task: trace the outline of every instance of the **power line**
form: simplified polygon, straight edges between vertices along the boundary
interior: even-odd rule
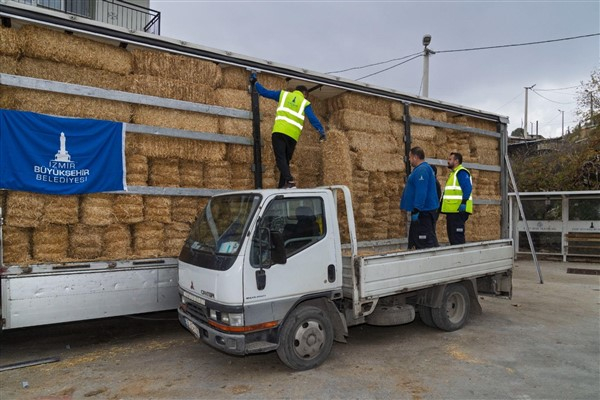
[[[534,93],[548,101],[558,104],[573,104],[573,102],[558,102],[547,98],[538,93],[537,90],[532,89],[532,93],[533,91]]]
[[[600,33],[596,33],[592,34],[584,35],[548,40],[522,43],[501,45],[481,47],[460,49],[446,50],[436,51],[436,53],[444,53],[459,52],[474,51],[492,49],[513,47],[542,44],[570,40],[596,36],[600,36]]]
[[[461,49],[447,50],[435,51],[436,54],[443,53],[462,52],[484,50],[502,48],[523,46],[550,43],[584,38],[596,36],[600,36],[600,33],[595,33],[593,34],[581,35],[577,36],[555,39],[541,41],[511,44],[481,47]],[[392,66],[357,79],[357,81],[386,71],[396,67],[421,56],[425,53],[423,52],[414,53],[410,55],[381,62],[363,66],[353,67],[343,70],[328,72],[329,73],[336,73],[359,69],[385,64],[389,62],[401,60],[405,59],[409,57],[413,57],[404,62],[399,63]]]
[[[563,88],[547,89],[535,89],[538,91],[554,91],[565,90],[570,89],[577,88],[581,85],[575,85],[577,86],[572,86]]]
[[[356,79],[357,80],[361,80],[368,77],[381,73],[396,67],[400,65],[404,64],[415,59],[423,56],[422,52],[421,54],[420,52],[419,54],[407,60],[384,69],[370,74],[364,76]]]
[[[497,107],[496,112],[498,111],[507,105],[511,103],[516,99],[522,96],[523,94],[521,91],[519,94],[504,104],[498,108]]]
[[[341,70],[335,71],[325,72],[328,74],[338,73],[345,72],[353,70],[361,69],[370,67],[385,64],[394,61],[398,61],[423,53],[422,51],[413,54],[398,58],[391,59],[389,60],[371,64],[369,64],[362,66],[353,67]]]

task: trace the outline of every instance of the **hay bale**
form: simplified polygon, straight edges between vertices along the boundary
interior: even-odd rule
[[[404,115],[404,104],[400,102],[396,101],[392,101],[390,104],[390,116],[393,121],[403,121]]]
[[[227,144],[227,151],[226,160],[232,163],[241,163],[252,164],[254,160],[254,154],[253,147],[251,146],[236,144]]]
[[[106,71],[82,66],[67,64],[62,62],[24,57],[18,62],[17,73],[18,75],[61,82],[122,91],[129,87],[127,82],[129,78],[114,72]]]
[[[201,202],[198,198],[194,197],[176,197],[172,199],[171,220],[174,222],[182,222],[187,224],[191,224],[195,219],[199,211]]]
[[[417,125],[411,125],[410,131],[411,138],[413,142],[418,141],[434,142],[436,138],[437,134],[437,129],[431,126]]]
[[[190,187],[199,188],[203,187],[204,181],[204,168],[203,164],[199,162],[191,161],[181,160],[179,164],[179,179],[181,187]]]
[[[132,253],[131,242],[131,234],[130,227],[125,224],[115,224],[104,227],[103,238],[104,248],[101,256],[106,259],[122,259],[130,257]]]
[[[232,171],[230,165],[229,161],[219,161],[204,165],[204,174],[205,186],[208,188],[212,188],[227,189],[231,188]]]
[[[124,75],[131,73],[133,65],[133,57],[128,51],[120,47],[100,42],[59,31],[40,27],[36,25],[27,25],[20,28],[19,35],[22,40],[22,50],[24,55],[28,57],[51,60],[63,63],[108,71]]]
[[[127,184],[135,186],[147,186],[148,184],[149,169],[148,164],[148,159],[146,156],[138,154],[126,154],[126,162]],[[126,138],[128,138],[132,135],[127,135]]]
[[[253,137],[253,124],[252,120],[236,118],[226,117],[220,117],[219,120],[218,129],[219,133],[229,135],[237,136],[241,136],[251,138]]]
[[[321,147],[322,151],[321,153],[323,170],[323,185],[335,185],[337,184],[346,185],[352,190],[352,162],[350,158],[349,144],[348,139],[342,131],[333,129],[328,132],[327,141],[323,142]]]
[[[448,122],[448,114],[444,111],[429,108],[412,104],[411,104],[409,108],[409,112],[411,117],[416,117],[431,120],[444,122]]]
[[[5,265],[20,263],[28,263],[31,259],[31,248],[32,234],[31,229],[25,228],[21,228],[8,225],[2,228],[3,240],[2,244],[4,261]]]
[[[67,256],[69,244],[68,237],[69,239],[68,227],[65,225],[49,224],[45,224],[39,226],[33,230],[33,257],[36,261],[43,262],[62,262]]]
[[[142,222],[144,219],[144,206],[143,197],[140,195],[133,195],[126,194],[122,195],[116,195],[113,204],[113,212],[117,223],[128,224]]]
[[[369,152],[358,152],[354,161],[357,168],[364,171],[396,172],[401,172],[405,170],[405,167],[402,154],[398,153],[392,153],[388,154],[384,157],[379,157],[379,153]]]
[[[369,191],[369,172],[365,171],[357,170],[355,169],[352,174],[352,191],[353,195],[361,197],[362,196],[367,196]]]
[[[19,35],[18,31],[14,28],[8,28],[0,25],[0,55],[13,56],[20,56],[20,42]]]
[[[222,72],[220,67],[213,62],[189,56],[168,53],[163,51],[136,49],[132,50],[133,60],[133,70],[134,74],[156,76],[183,81],[194,82],[214,88],[221,86],[222,76]]]
[[[133,234],[133,251],[135,256],[146,258],[157,257],[164,255],[164,228],[162,223],[156,222],[143,222],[134,225]]]
[[[222,143],[209,142],[198,140],[139,134],[128,134],[128,146],[130,146],[130,151],[149,158],[155,158],[176,159],[200,162],[209,162],[220,161],[224,159],[226,155],[226,145]]]
[[[93,226],[82,224],[78,224],[70,226],[69,243],[69,257],[80,260],[92,260],[100,258],[103,254],[104,240],[104,232],[106,228],[101,226]]]
[[[179,160],[171,158],[167,159],[161,158],[152,158],[149,163],[149,182],[150,186],[173,187],[178,187],[180,183],[179,180],[180,175],[179,170]]]
[[[390,107],[393,101],[382,98],[373,96],[369,96],[357,93],[345,92],[344,93],[328,100],[329,110],[334,111],[344,110],[347,109],[386,117],[390,117]]]
[[[329,126],[336,129],[361,131],[375,133],[384,133],[388,134],[392,133],[392,126],[390,118],[366,113],[358,111],[348,110],[340,110],[333,113],[329,121]]]
[[[218,132],[218,117],[212,115],[195,112],[170,109],[166,109],[150,106],[139,105],[134,107],[132,121],[137,124],[157,126],[169,128],[187,130],[199,132],[215,133]]]
[[[17,74],[17,70],[18,62],[16,57],[14,56],[0,55],[0,73],[10,74],[13,75]]]
[[[115,195],[105,194],[90,194],[81,196],[80,211],[80,220],[82,224],[93,226],[105,226],[115,223],[115,215],[113,211],[113,206]]]
[[[398,143],[395,137],[391,134],[378,134],[359,131],[348,131],[346,134],[348,138],[350,147],[351,150],[357,152],[369,152],[383,154],[396,153],[401,151],[401,147]]]
[[[387,184],[387,178],[385,173],[380,171],[372,171],[369,175],[369,193],[372,198],[384,197],[384,190]]]
[[[495,199],[499,200],[501,196],[500,179],[500,172],[484,171],[471,171],[473,183],[473,197],[484,199]]]
[[[469,142],[471,156],[477,159],[478,162],[482,164],[493,165],[500,165],[500,160],[499,139],[490,137],[471,135]]]
[[[155,196],[149,195],[144,197],[144,214],[145,218],[144,221],[151,222],[169,223],[173,221],[171,221],[171,198],[164,196]]]
[[[60,116],[106,120],[111,121],[130,122],[132,109],[131,105],[127,103],[98,99],[87,97],[40,91],[36,90],[3,87],[1,92],[11,98],[8,103],[2,102],[8,108]]]
[[[247,90],[229,89],[221,88],[215,90],[215,105],[249,111],[251,111],[251,99],[250,95]]]
[[[165,246],[165,255],[171,257],[177,257],[181,251],[184,243],[190,231],[190,225],[186,223],[179,222],[175,223],[167,224],[164,226]]]
[[[501,207],[498,205],[474,205],[473,213],[469,218],[466,224],[466,238],[468,242],[501,239]]]
[[[221,68],[222,78],[220,87],[227,89],[248,90],[249,84],[249,80],[250,72],[243,68],[225,65]]]
[[[24,228],[37,227],[42,221],[44,213],[45,197],[42,195],[24,192],[9,191],[7,196],[6,205],[6,224],[10,226]]]
[[[134,93],[192,102],[196,103],[209,104],[213,103],[213,96],[214,92],[212,87],[204,84],[150,75],[131,75],[129,79],[129,85],[127,91]]]
[[[44,214],[42,220],[43,223],[54,224],[74,224],[78,222],[79,216],[79,196],[68,196],[48,195],[43,197],[45,201]]]

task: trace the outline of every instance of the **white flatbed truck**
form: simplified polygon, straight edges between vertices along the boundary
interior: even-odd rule
[[[343,185],[310,189],[242,191],[213,197],[197,219],[179,257],[179,285],[181,304],[178,310],[180,322],[199,339],[227,353],[242,355],[276,350],[281,361],[297,371],[317,367],[328,357],[334,340],[345,342],[349,327],[364,323],[376,325],[397,325],[412,322],[418,313],[425,324],[447,331],[459,329],[466,323],[471,313],[481,312],[478,294],[511,297],[512,287],[513,249],[511,240],[498,240],[412,251],[396,251],[366,255],[360,253],[356,238],[350,190]],[[338,218],[338,193],[343,195],[350,242],[349,249],[343,249]]]

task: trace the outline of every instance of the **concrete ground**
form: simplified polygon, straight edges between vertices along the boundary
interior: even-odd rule
[[[419,319],[408,325],[393,327],[360,326],[351,328],[347,345],[335,343],[329,359],[320,368],[298,373],[285,367],[274,352],[246,357],[236,357],[224,354],[196,341],[177,321],[175,311],[146,315],[141,318],[117,318],[7,331],[2,333],[0,348],[0,366],[23,361],[59,356],[59,362],[0,372],[0,399],[17,399],[379,399],[600,399],[600,276],[567,274],[567,268],[600,269],[598,265],[540,261],[545,284],[539,284],[535,267],[531,261],[517,261],[514,274],[514,292],[512,300],[482,298],[483,315],[473,317],[463,329],[450,333],[428,328]]]

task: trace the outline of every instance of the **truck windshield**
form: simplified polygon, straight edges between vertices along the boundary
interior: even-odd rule
[[[254,214],[260,202],[260,196],[256,194],[237,194],[235,195],[220,196],[212,198],[195,222],[180,254],[180,260],[197,266],[211,269],[224,270],[228,269],[232,264],[241,247],[242,241]]]

